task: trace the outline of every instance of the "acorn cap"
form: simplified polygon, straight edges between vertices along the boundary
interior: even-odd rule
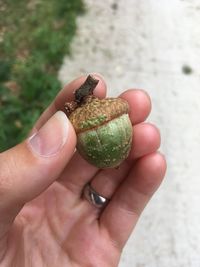
[[[124,100],[120,98],[113,98],[99,99],[95,97],[88,97],[88,99],[86,99],[85,103],[78,107],[70,114],[69,118],[74,127],[76,133],[79,133],[99,126],[104,124],[109,121],[122,115],[128,113],[129,109],[129,107],[128,103]]]

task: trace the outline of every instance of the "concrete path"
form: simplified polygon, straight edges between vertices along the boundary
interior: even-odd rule
[[[73,43],[72,47],[73,57],[66,58],[60,73],[60,77],[64,84],[82,73],[100,72],[108,82],[108,95],[115,96],[125,89],[132,87],[145,88],[151,96],[153,103],[153,110],[149,121],[156,123],[161,130],[163,143],[161,149],[166,155],[168,163],[168,170],[165,182],[146,209],[134,233],[126,246],[119,267],[200,267],[200,178],[199,171],[200,161],[199,157],[200,145],[200,6],[199,0],[151,0],[147,1],[143,0],[104,0],[100,1],[86,0],[89,12],[84,16],[79,18],[78,25],[78,34]]]

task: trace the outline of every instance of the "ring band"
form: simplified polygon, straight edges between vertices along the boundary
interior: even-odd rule
[[[90,184],[87,184],[84,189],[83,196],[84,194],[85,200],[86,198],[89,202],[90,203],[94,206],[98,208],[100,208],[104,207],[108,202],[110,200],[100,195],[92,188]]]

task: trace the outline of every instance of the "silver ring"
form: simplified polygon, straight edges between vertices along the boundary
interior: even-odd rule
[[[89,203],[90,203],[96,207],[99,208],[100,208],[104,207],[108,202],[110,200],[100,195],[92,188],[90,184],[87,184],[84,189],[83,196],[84,194],[85,199],[89,201]]]

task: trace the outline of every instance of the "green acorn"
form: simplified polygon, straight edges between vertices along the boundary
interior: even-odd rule
[[[111,168],[119,166],[128,156],[131,148],[132,140],[132,125],[128,114],[129,108],[128,103],[124,100],[120,98],[110,98],[100,99],[93,95],[93,91],[99,81],[94,78],[90,74],[84,83],[75,93],[75,100],[65,104],[67,114],[74,128],[77,135],[77,149],[83,158],[93,165],[99,168]]]

